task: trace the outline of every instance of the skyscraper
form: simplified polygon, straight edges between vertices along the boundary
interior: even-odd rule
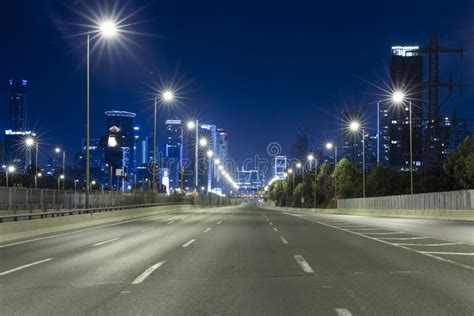
[[[174,119],[172,120],[166,120],[166,141],[164,151],[164,168],[168,168],[169,189],[176,189],[180,187],[180,169],[182,165],[183,151],[183,121]]]
[[[409,165],[410,142],[409,133],[409,106],[408,102],[411,102],[412,108],[413,151],[413,159],[415,166],[420,166],[422,158],[422,124],[423,106],[422,102],[423,94],[423,57],[418,53],[419,46],[393,46],[390,67],[390,77],[392,85],[392,91],[401,91],[407,96],[408,100],[401,105],[391,104],[385,106],[389,106],[390,128],[389,127],[390,142],[389,162],[391,166],[403,170],[409,170]]]
[[[120,177],[122,190],[126,188],[125,184],[133,179],[134,173],[133,158],[134,156],[135,132],[134,128],[135,124],[135,113],[123,111],[106,111],[105,129],[105,134],[101,139],[100,145],[104,148],[105,154],[105,163],[112,167],[113,174]]]
[[[27,80],[21,79],[9,79],[9,85],[10,89],[9,96],[9,125],[10,129],[5,130],[4,153],[4,159],[6,163],[15,165],[17,169],[26,170],[32,162],[32,156],[33,150],[25,147],[25,138],[36,135],[34,133],[28,130],[27,121]]]
[[[14,78],[9,80],[10,92],[9,96],[10,112],[10,129],[13,131],[27,131],[27,80]]]

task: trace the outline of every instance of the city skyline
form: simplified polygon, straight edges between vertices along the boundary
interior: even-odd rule
[[[414,29],[409,25],[383,26],[377,32],[388,34],[396,28],[394,35],[372,42],[348,42],[347,52],[366,50],[369,54],[340,57],[342,47],[329,39],[331,56],[323,52],[321,44],[309,44],[299,37],[291,40],[283,51],[286,57],[302,53],[305,49],[320,58],[301,60],[312,69],[324,70],[325,82],[309,78],[309,73],[296,64],[293,71],[283,64],[275,65],[276,77],[270,80],[270,87],[262,87],[256,70],[248,73],[256,78],[243,87],[239,81],[242,72],[236,70],[237,77],[227,81],[228,75],[216,72],[223,61],[216,56],[203,59],[210,73],[203,72],[195,62],[196,58],[180,48],[184,45],[196,49],[200,54],[209,49],[182,36],[181,30],[172,19],[179,21],[181,17],[173,14],[163,19],[170,24],[160,31],[161,24],[156,25],[140,24],[138,30],[147,33],[165,35],[165,39],[157,40],[153,37],[142,36],[132,37],[137,47],[136,55],[143,53],[143,64],[137,63],[137,69],[130,74],[134,80],[128,82],[120,79],[123,75],[121,63],[136,63],[135,58],[123,56],[117,59],[120,47],[110,48],[114,53],[110,61],[104,60],[104,54],[93,63],[93,90],[91,103],[93,118],[110,109],[130,111],[144,118],[140,126],[151,128],[148,112],[152,111],[152,102],[147,100],[154,82],[174,77],[176,82],[182,83],[183,100],[178,108],[166,108],[159,112],[159,121],[182,114],[183,119],[201,119],[220,122],[235,136],[234,158],[240,162],[251,154],[264,155],[266,144],[278,140],[288,152],[295,134],[276,130],[273,136],[265,136],[260,140],[247,139],[251,130],[241,130],[239,116],[245,117],[248,128],[259,133],[272,129],[272,125],[262,125],[258,123],[264,117],[273,118],[273,123],[288,124],[289,130],[306,130],[312,144],[323,144],[325,140],[339,138],[337,118],[332,115],[331,109],[335,107],[342,109],[353,105],[366,109],[376,98],[371,96],[379,92],[364,81],[380,84],[379,79],[387,80],[390,48],[395,45],[414,45],[427,46],[432,29]],[[27,1],[10,4],[12,11],[22,10],[20,16],[35,24],[39,23],[38,32],[51,31],[47,38],[57,42],[52,48],[52,55],[60,61],[65,69],[51,69],[50,73],[36,72],[42,68],[24,55],[16,53],[30,45],[28,41],[8,40],[12,52],[2,52],[7,58],[13,53],[19,57],[0,71],[4,81],[14,76],[22,76],[30,81],[31,125],[49,127],[42,131],[54,139],[60,130],[62,141],[72,153],[80,144],[83,128],[80,120],[67,125],[56,118],[65,113],[63,104],[68,104],[67,108],[78,108],[77,117],[82,118],[84,114],[81,105],[84,97],[82,93],[84,60],[80,57],[84,47],[80,41],[71,41],[68,35],[73,34],[72,29],[61,24],[60,13],[73,21],[79,18],[67,8],[58,8],[54,1],[38,9],[49,14],[31,16],[33,8],[26,5]],[[453,12],[439,31],[440,42],[448,46],[463,47],[469,51],[473,46],[461,34],[469,31],[461,23],[467,19],[465,12],[452,8]],[[255,38],[251,36],[247,39],[240,38],[244,50],[255,51],[255,60],[260,60],[264,56],[274,54],[275,61],[282,57],[271,49],[276,43],[274,37],[256,45]],[[466,90],[462,99],[457,92],[444,111],[451,113],[450,106],[457,105],[459,116],[469,119],[473,117],[470,105],[473,101],[472,93]],[[462,72],[449,68],[460,80],[467,84],[472,81],[472,58],[465,58]],[[431,10],[436,14],[436,4],[426,8],[420,4],[414,6],[408,15],[416,15],[425,10]],[[146,20],[157,8],[152,4],[137,16],[137,20]],[[271,21],[282,14],[282,8],[275,6],[264,19]],[[275,73],[268,63],[262,63],[261,78]],[[60,87],[47,96],[42,90],[49,81]],[[314,24],[308,24],[304,32],[306,36],[319,34]],[[40,108],[52,114],[52,123],[45,124]],[[233,89],[246,96],[243,101],[236,104]],[[353,9],[364,16],[364,9],[371,7],[367,4]],[[281,89],[285,73],[289,74],[287,89]],[[208,40],[213,44],[219,33],[212,31]],[[300,28],[299,24],[289,24],[287,33]],[[248,58],[231,55],[236,58],[237,65],[244,63]],[[23,20],[11,21],[6,17],[5,22],[17,26]],[[159,62],[153,61],[157,46],[160,53]],[[390,7],[387,12],[396,16],[399,9]],[[368,121],[375,122],[375,111],[369,114]],[[226,40],[221,48],[228,50],[231,43]],[[206,10],[205,3],[202,8],[190,7],[185,10]],[[35,42],[38,47],[40,57],[45,47]],[[283,114],[277,118],[272,116],[274,109]],[[1,86],[0,95],[5,100],[6,90]],[[231,30],[234,22],[232,18],[225,27]],[[315,68],[325,58],[327,66]],[[223,4],[220,9],[224,12],[231,9]],[[3,118],[0,122],[2,130],[7,124]],[[256,20],[250,19],[250,26],[256,27]],[[98,130],[98,122],[93,121],[92,128]],[[65,79],[60,82],[53,80],[59,76]],[[322,127],[316,131],[312,129],[314,125]],[[331,75],[325,67],[332,67]],[[325,9],[335,10],[330,4]],[[27,31],[18,26],[18,32]],[[260,27],[260,33],[267,29]],[[214,46],[217,54],[220,48]],[[215,84],[217,78],[221,87]],[[257,5],[256,11],[263,9]],[[304,14],[301,21],[306,21]]]

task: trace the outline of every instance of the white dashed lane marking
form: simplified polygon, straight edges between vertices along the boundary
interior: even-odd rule
[[[157,263],[149,268],[134,280],[133,280],[131,284],[137,284],[141,283],[150,275],[157,269],[165,263],[165,261],[161,261]]]
[[[6,275],[11,273],[17,271],[33,266],[39,264],[52,260],[54,259],[52,258],[48,258],[46,259],[45,259],[31,263],[21,266],[5,271],[0,273],[0,276]]]
[[[280,238],[283,244],[288,244],[288,242],[282,235]]]
[[[296,261],[304,272],[309,273],[314,273],[314,271],[311,267],[301,255],[295,255],[294,257]]]
[[[196,241],[196,239],[192,239],[190,240],[181,246],[184,247],[186,248],[187,247]]]
[[[118,237],[116,238],[115,238],[101,242],[94,244],[93,247],[99,246],[104,244],[112,242],[119,239]]]
[[[344,308],[336,308],[335,310],[338,316],[352,316],[352,313],[348,310]]]

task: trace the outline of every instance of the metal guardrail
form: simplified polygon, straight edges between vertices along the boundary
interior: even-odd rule
[[[30,220],[36,217],[42,218],[62,216],[66,215],[83,214],[102,212],[115,211],[129,209],[136,209],[141,208],[158,206],[175,205],[194,205],[190,202],[170,202],[168,203],[140,204],[141,205],[127,205],[108,207],[101,207],[84,209],[75,209],[56,211],[52,211],[33,213],[29,213],[6,215],[0,216],[0,223],[3,223],[4,221],[9,219],[14,221],[23,220]]]

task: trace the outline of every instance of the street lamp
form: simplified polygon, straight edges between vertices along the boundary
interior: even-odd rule
[[[206,153],[209,158],[212,158],[214,154],[212,150],[208,150]]]
[[[62,176],[65,177],[65,157],[66,153],[65,150],[61,150],[61,148],[57,147],[55,149],[55,153],[59,154],[60,153],[62,152]],[[63,183],[63,191],[64,189],[64,181]]]
[[[318,207],[317,206],[317,164],[315,164],[314,173],[314,181],[315,185],[314,196],[314,208]],[[312,164],[312,163],[315,159],[315,157],[313,154],[309,154],[307,157],[307,159],[310,163],[310,169]]]
[[[157,137],[157,109],[158,97],[154,97],[154,114],[153,137],[153,163],[152,186],[152,192],[153,194],[156,190],[156,169],[157,161],[156,157]],[[173,101],[174,97],[174,95],[172,91],[168,90],[165,90],[161,92],[161,99],[163,103],[169,103]]]
[[[88,31],[87,34],[86,57],[86,196],[85,207],[88,208],[89,203],[90,181],[90,35],[97,31]],[[101,22],[97,27],[100,35],[106,38],[111,38],[115,37],[118,32],[118,28],[115,22],[108,20]]]
[[[13,174],[16,170],[16,167],[12,165],[8,165],[10,166],[7,166],[6,171],[6,185],[8,188],[9,184],[9,174]]]
[[[64,184],[65,180],[64,182],[65,177],[64,174],[61,174],[58,178],[58,192],[60,189],[60,181],[63,180],[63,191],[64,189]]]
[[[206,138],[201,138],[199,141],[199,145],[202,147],[206,147],[208,144],[208,142]]]
[[[366,196],[366,192],[365,173],[365,168],[366,170],[365,163],[365,132],[363,128],[362,130],[360,123],[357,121],[353,121],[349,123],[349,128],[352,132],[356,133],[360,131],[362,132],[362,151],[363,161],[362,165],[363,173],[363,198],[367,197]]]
[[[292,176],[292,198],[291,200],[293,206],[294,203],[294,198],[295,182],[295,173],[294,173],[292,168],[291,168],[287,170],[288,174],[291,174]]]
[[[392,95],[392,100],[394,103],[398,105],[402,105],[406,98],[409,102],[409,135],[410,157],[410,190],[412,196],[413,194],[414,189],[413,180],[413,141],[412,120],[412,100],[411,98],[407,98],[405,94],[401,91],[395,91]]]
[[[335,170],[337,162],[337,146],[330,142],[329,142],[325,144],[326,149],[331,150],[333,147],[334,149],[334,170]],[[337,192],[336,179],[334,176],[334,191],[335,201],[337,205]]]
[[[37,189],[37,183],[38,165],[38,142],[32,137],[28,137],[25,141],[25,144],[29,150],[30,149],[34,146],[35,146],[35,175],[34,179],[35,185],[35,189]]]
[[[190,131],[194,129],[195,133],[195,152],[194,181],[194,191],[197,191],[198,181],[198,161],[199,143],[198,138],[199,140],[199,122],[197,119],[194,123],[194,121],[188,121],[187,123],[187,127]]]

